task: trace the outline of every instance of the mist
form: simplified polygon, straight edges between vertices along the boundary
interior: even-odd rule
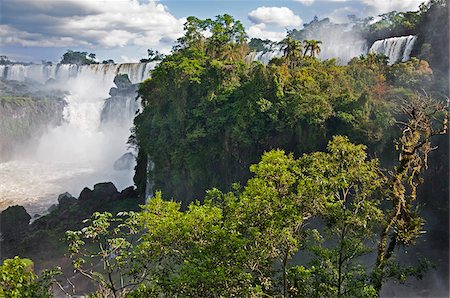
[[[17,146],[11,159],[0,164],[0,195],[2,202],[1,210],[12,204],[24,205],[31,215],[45,213],[50,206],[56,203],[58,194],[68,192],[77,197],[84,187],[91,187],[98,182],[111,181],[120,190],[133,185],[134,161],[130,162],[123,168],[118,169],[113,166],[115,162],[128,152],[135,154],[134,150],[127,143],[135,114],[140,106],[135,99],[136,94],[126,94],[113,102],[114,108],[109,107],[109,113],[115,113],[102,121],[102,112],[107,104],[110,90],[114,85],[114,76],[123,73],[128,75],[132,83],[140,82],[149,76],[149,69],[153,65],[141,64],[109,65],[75,66],[71,65],[55,66],[34,65],[30,66],[15,65],[6,70],[6,79],[13,79],[21,81],[33,80],[41,83],[48,82],[46,86],[42,84],[42,89],[51,88],[66,91],[64,98],[66,105],[62,111],[62,124],[48,126],[41,135],[34,139]]]
[[[320,27],[318,30],[311,31],[307,31],[305,39],[314,39],[322,41],[320,55],[319,53],[319,58],[324,59],[329,59],[336,58],[340,64],[345,64],[353,58],[367,53],[367,48],[366,41],[360,34],[348,27],[344,30],[339,26]]]

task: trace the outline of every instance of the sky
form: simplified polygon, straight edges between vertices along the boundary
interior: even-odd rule
[[[99,60],[112,59],[116,62],[136,62],[147,56],[147,49],[152,48],[168,54],[176,39],[183,35],[183,25],[187,17],[192,15],[202,19],[228,13],[242,22],[249,37],[277,40],[281,40],[289,29],[301,29],[304,23],[308,23],[316,16],[320,18],[329,17],[333,22],[342,23],[347,20],[347,15],[353,14],[359,17],[374,16],[391,11],[416,11],[423,0],[246,0],[161,0],[157,1],[151,0],[0,0],[0,55],[5,55],[14,61],[39,63],[43,60],[57,62],[68,49],[96,54]]]

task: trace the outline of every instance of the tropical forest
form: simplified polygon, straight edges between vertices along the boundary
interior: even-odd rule
[[[91,50],[67,50],[57,62],[19,63],[2,56],[0,65],[0,297],[445,297],[449,296],[449,0],[431,0],[420,4],[415,11],[390,11],[377,16],[361,17],[349,15],[345,24],[317,16],[299,26],[285,30],[283,39],[254,37],[243,21],[225,11],[213,17],[189,16],[183,20],[182,32],[167,52],[148,45],[147,56],[134,63],[116,63],[116,56],[99,59]],[[331,0],[307,5],[338,5]],[[352,54],[356,47],[362,48],[357,56]],[[158,9],[173,2],[162,1]],[[4,2],[7,9],[13,2]]]

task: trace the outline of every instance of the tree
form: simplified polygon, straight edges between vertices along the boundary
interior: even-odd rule
[[[317,213],[314,202],[311,201],[309,197],[304,195],[302,187],[302,181],[299,175],[298,161],[294,159],[292,154],[287,155],[281,150],[273,150],[263,154],[262,159],[258,164],[253,165],[249,168],[255,177],[249,179],[243,191],[235,197],[230,194],[225,199],[225,214],[235,223],[238,233],[244,235],[247,239],[246,246],[249,260],[247,265],[265,293],[271,294],[282,293],[284,297],[288,297],[288,287],[287,274],[289,266],[289,260],[298,250],[302,242],[302,229],[305,222]]]
[[[205,297],[216,295],[245,295],[253,290],[249,286],[250,275],[244,270],[245,250],[242,240],[223,220],[221,209],[208,201],[203,205],[193,204],[184,212],[180,211],[180,203],[161,200],[161,193],[157,193],[140,213],[120,213],[117,218],[108,213],[96,213],[86,222],[90,224],[80,231],[69,231],[67,234],[74,266],[76,270],[94,282],[98,286],[97,293],[105,297],[147,297],[160,294]],[[95,265],[100,262],[104,270],[99,271]],[[91,249],[92,242],[99,248]]]
[[[138,277],[134,278],[130,272],[133,268],[131,264],[132,260],[132,247],[131,240],[137,232],[134,228],[133,221],[135,217],[135,212],[123,212],[114,217],[108,212],[101,213],[97,212],[92,215],[90,219],[85,220],[84,223],[89,223],[89,225],[78,231],[66,231],[66,237],[69,248],[70,256],[73,262],[74,270],[94,283],[97,287],[97,293],[103,297],[123,297],[126,292],[138,287],[146,276]],[[96,271],[96,265],[99,261],[104,268],[101,272]],[[95,245],[94,249],[89,248]]]
[[[244,27],[240,21],[227,14],[219,15],[214,19],[208,19],[202,20],[195,17],[188,17],[184,27],[185,35],[178,39],[178,45],[175,46],[174,50],[182,50],[194,52],[198,51],[202,53],[207,54],[213,59],[226,60],[230,60],[243,59],[248,52],[248,48],[245,42],[247,38]],[[212,36],[206,37],[207,31]]]
[[[250,50],[252,51],[261,52],[265,52],[270,51],[274,42],[267,39],[253,38],[252,37],[250,41],[248,44]]]
[[[401,157],[395,180],[388,180],[376,159],[368,160],[365,146],[352,144],[346,137],[336,136],[328,143],[327,152],[314,152],[297,159],[278,149],[264,153],[260,162],[250,167],[254,175],[242,189],[236,185],[233,192],[223,193],[216,189],[210,190],[203,204],[194,201],[182,212],[180,203],[163,200],[159,191],[139,213],[120,213],[116,218],[109,213],[95,213],[83,230],[67,233],[75,269],[98,285],[98,294],[106,296],[127,297],[157,296],[161,294],[201,297],[220,296],[253,296],[274,295],[306,297],[376,297],[383,283],[390,279],[405,280],[406,276],[420,276],[425,268],[402,267],[391,258],[394,243],[412,244],[412,240],[418,233],[421,223],[410,209],[409,203],[399,206],[389,193],[398,193],[406,186],[416,187],[416,175],[411,182],[406,176],[398,177],[405,161]],[[429,153],[429,138],[421,139],[407,130],[402,139],[404,144]],[[312,255],[306,264],[294,266],[288,261],[298,253]],[[375,267],[367,266],[367,258],[373,257],[378,246],[384,253],[380,264],[378,255]],[[407,172],[417,175],[416,168],[424,160],[422,154],[419,161],[410,161]],[[419,113],[416,129],[422,129],[430,114]],[[429,137],[447,130],[420,130]],[[382,208],[391,199],[395,206],[387,210]],[[387,234],[394,235],[386,249]],[[92,251],[91,240],[99,247]],[[393,212],[396,207],[403,208],[401,212]],[[99,261],[104,270],[97,270]],[[403,154],[411,151],[405,147]],[[432,108],[429,112],[440,110]]]
[[[282,46],[283,54],[283,55],[287,60],[290,66],[290,67],[294,67],[298,65],[303,56],[302,53],[302,43],[299,41],[294,39],[289,36],[288,37],[284,39],[280,42]]]
[[[391,176],[388,186],[388,194],[391,204],[391,208],[381,230],[377,253],[377,258],[374,268],[374,285],[378,295],[381,290],[386,273],[385,268],[395,249],[398,245],[408,246],[413,244],[422,232],[423,219],[417,211],[414,204],[416,200],[417,188],[423,181],[421,174],[427,167],[428,155],[437,148],[432,146],[431,140],[433,136],[448,134],[448,108],[444,103],[435,101],[425,93],[425,97],[417,93],[410,103],[404,103],[403,112],[407,116],[407,121],[399,121],[399,125],[403,127],[402,135],[398,143],[399,155],[399,164]],[[441,114],[442,120],[435,118]]]
[[[310,196],[312,200],[320,211],[319,216],[324,220],[324,227],[319,226],[313,227],[307,232],[309,240],[304,247],[315,255],[309,262],[310,266],[298,266],[290,269],[290,290],[292,294],[301,296],[356,297],[373,296],[374,290],[370,283],[369,272],[365,267],[361,257],[368,255],[371,251],[370,243],[375,239],[377,226],[383,218],[383,212],[381,208],[381,201],[377,194],[385,179],[380,170],[377,160],[368,160],[365,151],[365,146],[351,144],[346,137],[336,136],[328,144],[328,152],[318,152],[303,156],[300,160],[300,176],[304,179],[302,186],[306,195]]]
[[[184,25],[184,35],[177,40],[177,44],[174,48],[174,50],[186,49],[191,48],[191,49],[195,48],[202,52],[204,51],[204,44],[206,39],[203,33],[207,28],[209,22],[199,19],[193,16],[189,16],[186,21]]]
[[[159,53],[159,51],[151,49],[147,49],[148,57],[140,60],[141,63],[146,63],[150,62],[159,61],[163,60],[165,56],[164,54]]]
[[[71,64],[84,65],[97,63],[93,60],[95,59],[95,54],[91,53],[88,57],[88,52],[82,52],[78,51],[68,50],[65,54],[64,52],[62,59],[59,64]]]
[[[311,40],[306,40],[304,41],[305,45],[303,56],[307,56],[306,55],[308,52],[309,51],[311,57],[313,57],[313,58],[320,53],[321,49],[320,48],[321,41],[318,41],[313,39]]]
[[[59,270],[45,270],[39,278],[33,271],[33,262],[28,259],[23,259],[16,256],[12,259],[6,259],[0,267],[0,297],[23,298],[39,298],[52,297],[51,291],[52,285],[55,282],[54,277],[60,273]]]
[[[244,47],[247,37],[245,29],[240,21],[227,14],[216,16],[215,20],[206,19],[207,29],[213,34],[208,38],[207,47],[207,52],[212,58],[236,60],[236,59],[242,59],[247,53],[247,47]]]
[[[6,65],[13,64],[13,62],[9,60],[10,59],[6,56],[2,55],[0,57],[0,65]]]

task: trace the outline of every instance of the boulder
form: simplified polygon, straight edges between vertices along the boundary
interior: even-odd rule
[[[138,194],[136,190],[133,186],[130,186],[130,187],[123,189],[120,194],[121,199],[136,198],[138,197]]]
[[[117,96],[119,93],[118,88],[114,87],[112,87],[109,92],[109,95],[112,97]]]
[[[120,198],[120,194],[117,189],[112,182],[102,182],[104,183],[99,183],[95,185],[93,190],[89,189],[90,188],[85,187],[80,194],[79,199],[80,203],[85,203],[89,201],[92,208],[95,205],[101,204],[108,201],[115,200]]]
[[[128,153],[123,154],[120,158],[115,161],[113,165],[113,168],[118,171],[123,170],[132,170],[134,167],[136,158],[134,154],[130,152],[126,152]]]
[[[29,227],[29,223],[31,219],[31,217],[27,212],[23,206],[14,205],[7,208],[7,209],[0,213],[0,230],[3,240],[7,242],[12,241],[18,240],[25,234]]]
[[[94,189],[93,192],[95,196],[102,195],[106,196],[110,196],[118,194],[117,188],[115,186],[112,182],[102,182],[104,183],[99,183],[94,185]]]
[[[120,96],[135,96],[135,94],[137,90],[137,85],[132,83],[129,78],[127,74],[119,74],[114,78],[114,82],[116,86],[116,87],[111,88],[109,94],[111,97]]]
[[[64,207],[70,205],[72,205],[76,203],[76,198],[71,195],[70,193],[66,192],[61,194],[58,197],[58,201],[59,207]]]
[[[88,200],[92,197],[92,190],[87,187],[85,187],[81,192],[79,197],[79,201],[82,202],[84,202]]]
[[[129,78],[127,74],[118,74],[114,79],[114,83],[117,87],[119,89],[127,89],[131,87],[133,85]]]

